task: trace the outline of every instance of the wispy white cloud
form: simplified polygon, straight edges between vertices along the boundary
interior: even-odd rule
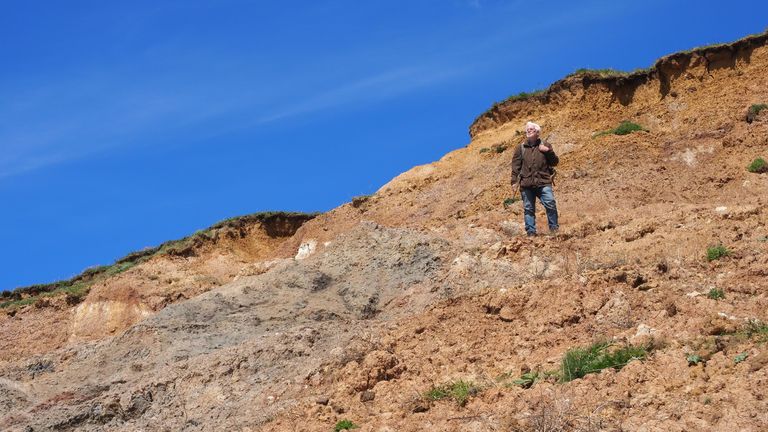
[[[438,84],[467,73],[468,68],[462,68],[453,70],[421,67],[403,67],[357,80],[316,94],[295,102],[286,106],[279,107],[272,112],[265,114],[258,119],[258,123],[268,123],[295,116],[356,103],[373,103],[389,98],[393,98],[408,92],[424,87]]]
[[[94,92],[88,92],[89,84],[75,81],[69,81],[58,87],[51,86],[24,94],[18,94],[13,105],[0,106],[0,140],[3,144],[3,157],[0,161],[0,178],[12,176],[48,166],[78,159],[125,144],[137,132],[153,128],[179,110],[179,102],[142,99],[136,95],[117,90],[118,83]],[[73,95],[73,89],[80,90],[80,95]]]
[[[164,81],[131,85],[118,77],[63,80],[43,88],[18,92],[4,103],[0,102],[0,141],[3,145],[3,157],[0,161],[0,179],[127,146],[139,146],[162,135],[183,134],[210,137],[274,122],[300,115],[311,115],[320,111],[357,104],[373,104],[433,85],[443,83],[467,72],[468,68],[452,68],[448,65],[424,64],[395,68],[342,84],[327,76],[328,88],[284,104],[270,103],[302,93],[307,94],[309,89],[288,85],[296,77],[281,77],[261,82],[261,87],[243,87],[243,82],[227,83],[208,83],[206,88],[192,88],[188,85],[170,86]],[[200,133],[188,132],[195,127]],[[207,122],[215,124],[206,130]]]
[[[486,69],[508,64],[508,53],[525,46],[530,37],[516,21],[505,26],[497,26],[496,13],[481,16],[494,31],[468,31],[450,37],[441,32],[411,45],[404,52],[392,53],[387,46],[364,46],[365,52],[331,51],[338,68],[311,74],[311,82],[301,83],[303,76],[276,75],[260,61],[254,64],[235,56],[200,55],[199,50],[184,49],[183,41],[161,43],[160,47],[147,52],[148,63],[166,68],[160,71],[117,65],[92,72],[90,76],[51,76],[48,84],[35,87],[0,83],[4,97],[0,101],[0,144],[3,154],[0,160],[0,178],[7,177],[126,146],[140,146],[164,136],[173,137],[166,145],[182,145],[186,137],[216,136],[235,130],[262,126],[298,116],[311,116],[320,112],[358,106],[369,106],[433,86],[443,85]],[[592,19],[588,13],[575,6],[570,10],[564,7],[535,22],[539,32],[561,25]],[[370,58],[396,58],[389,69],[361,66],[360,58],[364,55]],[[356,74],[360,78],[339,83],[338,70]],[[492,8],[483,0],[460,0],[472,7]],[[517,8],[516,0],[502,5],[505,10]],[[301,72],[312,69],[311,65],[302,65]],[[328,55],[322,55],[323,64],[328,64]],[[200,61],[211,57],[218,61]]]

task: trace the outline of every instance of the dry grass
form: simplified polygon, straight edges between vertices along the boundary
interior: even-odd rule
[[[591,432],[618,431],[621,427],[604,411],[619,404],[615,401],[607,401],[584,413],[577,408],[573,397],[553,389],[548,389],[540,393],[534,402],[535,409],[524,419],[523,424],[512,430],[516,432]]]

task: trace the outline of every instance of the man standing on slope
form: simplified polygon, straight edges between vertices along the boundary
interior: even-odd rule
[[[524,215],[525,229],[528,236],[536,236],[535,211],[535,201],[538,197],[546,211],[549,229],[552,234],[559,229],[557,208],[552,188],[552,168],[558,164],[559,160],[552,147],[547,143],[543,143],[539,137],[542,129],[537,123],[528,122],[525,127],[526,141],[517,148],[514,154],[512,162],[512,173],[511,182],[513,189],[519,183],[522,198],[524,206]]]

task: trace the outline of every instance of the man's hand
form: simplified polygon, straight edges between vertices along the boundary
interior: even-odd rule
[[[551,148],[543,144],[540,144],[538,148],[541,152],[545,153],[551,150]]]

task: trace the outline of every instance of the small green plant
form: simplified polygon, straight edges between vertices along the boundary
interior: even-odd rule
[[[749,109],[749,113],[756,116],[760,112],[765,109],[768,109],[768,104],[752,104]]]
[[[648,131],[638,124],[628,121],[622,121],[616,128],[604,131],[599,132],[593,135],[593,139],[595,137],[612,134],[617,135],[625,135],[629,134],[633,132],[642,131]]]
[[[747,169],[751,173],[761,173],[768,172],[768,165],[764,159],[760,157],[758,157],[751,162]]]
[[[505,209],[509,207],[515,203],[519,201],[519,198],[508,198],[503,201],[503,205]]]
[[[748,356],[748,352],[744,352],[739,354],[734,357],[734,363],[737,364],[738,364],[746,360]]]
[[[750,319],[746,324],[737,334],[749,339],[755,338],[760,342],[764,342],[768,341],[768,324],[755,319]]]
[[[448,388],[444,385],[442,386],[437,386],[433,387],[424,394],[426,398],[431,401],[436,401],[445,399],[450,397],[450,392]]]
[[[691,354],[686,357],[689,366],[692,366],[703,362],[704,361],[702,357],[696,354]]]
[[[479,151],[480,154],[492,152],[496,154],[500,154],[504,152],[508,147],[507,145],[503,144],[496,144],[489,148],[487,147],[481,148]]]
[[[752,319],[747,322],[746,328],[750,334],[761,334],[765,333],[768,334],[768,324],[762,322],[758,320]]]
[[[451,393],[453,398],[457,403],[458,405],[463,406],[466,404],[470,397],[475,395],[479,392],[479,388],[470,382],[460,380],[452,384],[451,389]]]
[[[730,255],[730,252],[724,245],[720,244],[716,246],[708,247],[707,252],[707,261],[713,261]]]
[[[711,288],[707,295],[707,297],[713,300],[720,300],[725,298],[725,295],[724,290],[716,288]]]
[[[751,105],[747,112],[746,119],[747,123],[752,123],[757,117],[760,112],[768,108],[768,104],[755,104]]]
[[[336,423],[335,427],[334,428],[334,432],[340,432],[346,430],[350,430],[359,428],[359,426],[349,420],[345,419]]]
[[[436,401],[446,399],[452,399],[460,406],[464,406],[470,398],[480,392],[480,387],[470,381],[459,380],[438,386],[432,387],[425,395],[426,398],[431,401]]]
[[[607,368],[613,368],[618,370],[633,360],[642,360],[646,358],[648,353],[648,348],[644,346],[627,345],[616,349],[611,342],[603,341],[599,341],[586,348],[578,348],[570,350],[564,355],[561,364],[561,382],[568,382],[582,377],[588,374],[598,372]]]
[[[617,135],[626,135],[638,131],[646,131],[641,125],[627,121],[621,123],[616,129],[612,132]]]
[[[540,373],[537,371],[532,371],[521,375],[520,378],[513,380],[512,384],[519,386],[526,389],[532,387],[540,378]]]

